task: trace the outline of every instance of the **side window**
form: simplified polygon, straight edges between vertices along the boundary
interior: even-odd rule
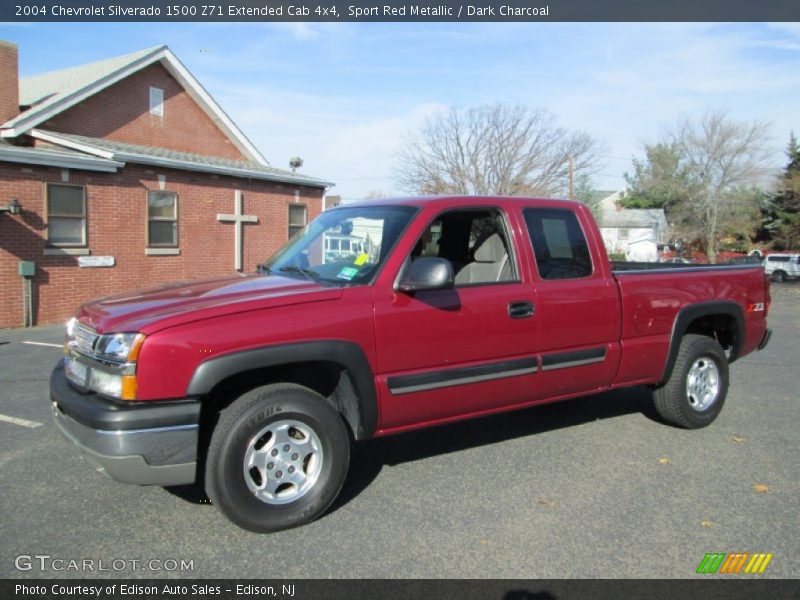
[[[55,184],[47,184],[46,188],[47,202],[47,239],[50,246],[69,246],[78,247],[86,245],[86,201],[84,188],[80,186]]]
[[[538,272],[542,279],[548,280],[582,278],[590,276],[593,272],[590,253],[585,237],[574,213],[561,209],[524,209],[523,214],[535,255]]]
[[[412,258],[425,257],[436,257],[445,258],[453,264],[456,286],[514,281],[518,280],[516,274],[514,259],[501,212],[495,209],[479,209],[477,210],[455,210],[442,214],[430,224],[418,241],[412,253]]]

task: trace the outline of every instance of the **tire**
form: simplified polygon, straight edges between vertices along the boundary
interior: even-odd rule
[[[729,373],[727,357],[719,344],[711,338],[701,335],[687,334],[682,338],[674,368],[668,380],[654,391],[654,404],[659,415],[668,423],[688,429],[704,428],[714,421],[722,409],[727,393],[729,382]]]
[[[340,415],[323,397],[307,388],[293,384],[274,384],[256,388],[244,394],[223,410],[212,434],[207,455],[205,477],[206,491],[213,504],[232,522],[249,531],[260,533],[279,531],[308,523],[324,513],[340,492],[348,470],[350,454],[350,438]]]
[[[787,274],[783,271],[774,271],[771,277],[771,281],[776,282],[784,283],[785,282],[787,278]]]

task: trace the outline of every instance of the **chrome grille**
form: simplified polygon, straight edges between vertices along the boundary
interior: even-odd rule
[[[93,354],[95,343],[99,337],[95,331],[88,327],[79,323],[78,323],[75,330],[75,337],[76,347],[78,351],[84,354],[89,355]]]

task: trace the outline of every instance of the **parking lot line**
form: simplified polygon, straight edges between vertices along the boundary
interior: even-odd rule
[[[44,342],[27,341],[23,341],[22,344],[41,346],[61,348],[63,347],[63,344],[48,343]]]
[[[39,422],[23,419],[2,414],[0,414],[0,421],[2,421],[10,423],[29,428],[36,428],[42,426],[43,424]]]

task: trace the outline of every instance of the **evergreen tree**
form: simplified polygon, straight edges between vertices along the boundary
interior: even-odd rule
[[[793,249],[800,246],[800,144],[792,131],[787,149],[788,164],[780,177],[778,191],[774,196],[765,215],[765,228],[772,234],[773,244],[777,249]]]
[[[624,174],[628,188],[624,194],[621,203],[624,208],[663,208],[668,213],[673,208],[683,203],[688,199],[690,186],[688,169],[681,163],[681,157],[675,143],[659,143],[645,146],[645,160],[633,158],[634,174]]]

